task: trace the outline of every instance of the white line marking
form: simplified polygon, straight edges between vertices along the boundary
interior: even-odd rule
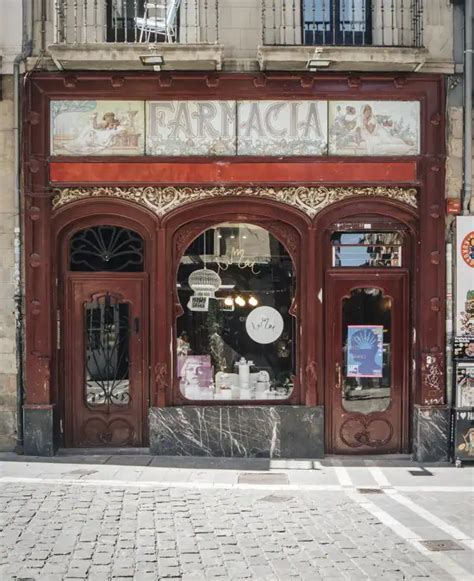
[[[344,466],[340,465],[336,465],[335,464],[334,469],[337,479],[341,486],[346,487],[353,487],[353,483],[346,468]]]
[[[366,461],[369,471],[372,476],[377,484],[382,488],[389,488],[392,486],[380,468],[374,465],[373,461],[370,460]]]
[[[40,477],[36,478],[18,477],[1,477],[0,483],[61,484],[66,485],[91,486],[107,486],[139,488],[171,488],[198,489],[209,490],[218,488],[222,489],[265,490],[279,491],[283,490],[288,491],[342,491],[341,485],[314,485],[280,484],[273,485],[267,484],[219,483],[221,482],[184,481],[180,482],[164,481],[138,481],[116,480],[84,479],[58,478],[44,478]]]
[[[398,536],[410,544],[422,553],[426,555],[435,563],[457,581],[472,581],[472,575],[454,561],[445,553],[438,553],[430,551],[419,542],[423,539],[413,531],[401,523],[385,511],[355,492],[346,491],[347,496],[381,521],[386,526],[392,530]]]
[[[471,538],[460,530],[441,519],[426,509],[418,505],[410,499],[402,495],[398,492],[394,490],[388,490],[387,493],[389,497],[413,512],[450,536],[466,545],[470,549],[474,549],[474,543]]]
[[[467,492],[473,493],[473,486],[440,486],[434,485],[432,486],[393,486],[394,489],[399,491],[406,492]]]
[[[13,476],[7,477],[0,477],[0,483],[24,483],[57,484],[87,486],[110,486],[142,488],[177,488],[214,489],[218,488],[223,489],[288,490],[295,491],[325,491],[330,492],[351,489],[355,491],[360,488],[353,485],[329,484],[325,485],[309,484],[283,484],[279,485],[261,484],[246,484],[219,482],[161,481],[144,480],[140,481],[84,478],[78,479],[70,478],[20,477]],[[401,487],[393,487],[393,489],[403,492],[444,492],[473,493],[472,487],[462,486],[454,487],[430,486],[418,487],[414,486],[406,487]],[[346,474],[349,482],[350,477]],[[375,486],[370,488],[380,488]]]

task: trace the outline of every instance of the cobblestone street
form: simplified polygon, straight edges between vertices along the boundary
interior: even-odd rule
[[[399,482],[410,477],[408,468],[381,469],[366,467],[321,466],[313,470],[273,470],[266,473],[107,465],[2,462],[0,497],[0,574],[1,580],[122,579],[181,579],[185,580],[238,579],[274,580],[301,579],[314,581],[320,579],[472,579],[472,504],[469,499],[472,470],[439,469],[432,475],[437,486],[405,486]],[[456,542],[456,550],[440,553],[427,550],[420,540],[450,540]],[[425,518],[413,511],[412,503],[420,511],[426,511]]]

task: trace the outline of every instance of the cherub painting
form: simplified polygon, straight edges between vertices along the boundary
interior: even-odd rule
[[[333,155],[376,156],[398,156],[415,155],[419,153],[420,115],[418,102],[390,101],[376,101],[372,102],[356,101],[347,102],[331,101],[329,115],[329,153]]]
[[[93,155],[140,155],[144,153],[144,101],[51,101],[51,155],[68,155],[72,156]]]

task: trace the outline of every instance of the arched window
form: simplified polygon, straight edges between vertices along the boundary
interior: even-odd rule
[[[107,225],[102,225],[84,229],[74,234],[70,242],[70,252],[69,267],[71,271],[93,272],[97,271],[118,272],[142,272],[144,268],[144,242],[140,235],[133,231],[122,227]]]
[[[295,275],[291,258],[282,243],[262,227],[246,223],[223,223],[207,230],[192,242],[182,257],[178,272],[177,291],[184,314],[177,319],[177,374],[182,395],[191,400],[263,400],[286,399],[292,393],[296,350],[295,320],[290,311],[295,291]]]

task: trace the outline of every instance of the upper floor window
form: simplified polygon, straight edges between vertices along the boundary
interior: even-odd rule
[[[360,45],[371,44],[371,0],[303,0],[303,25],[304,43],[311,45]]]

